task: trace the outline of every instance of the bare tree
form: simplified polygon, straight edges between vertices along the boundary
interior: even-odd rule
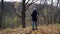
[[[39,0],[34,1],[34,0],[31,1],[33,2],[29,3],[30,0],[29,0],[25,3],[26,0],[22,0],[22,28],[25,28],[26,27],[25,18],[25,12],[29,7],[29,6],[38,1]]]
[[[56,23],[56,21],[58,14],[58,8],[59,0],[57,0],[57,12],[55,14],[54,23]]]
[[[26,27],[25,18],[25,0],[22,0],[22,28],[25,28]]]
[[[3,21],[3,20],[4,8],[4,0],[1,0],[1,7],[0,18],[0,27],[1,29],[1,25]]]
[[[51,7],[50,18],[50,24],[52,24],[52,20],[53,16],[52,18],[53,10],[53,0],[51,0]]]
[[[57,0],[57,17],[59,21],[57,22],[60,22],[60,8],[58,8],[58,4],[60,7],[60,0]]]
[[[32,2],[31,3],[29,3],[30,2],[30,0],[27,1],[27,2],[25,2],[26,0],[22,0],[22,16],[21,16],[17,13],[17,11],[15,11],[15,15],[17,15],[18,17],[22,18],[22,28],[25,28],[26,27],[26,23],[25,23],[25,11],[28,10],[28,8],[33,4],[39,0],[32,0]],[[14,10],[16,10],[17,7],[15,8],[14,6],[10,5]],[[12,12],[8,12],[12,14],[14,14]],[[18,6],[18,5],[17,5]]]

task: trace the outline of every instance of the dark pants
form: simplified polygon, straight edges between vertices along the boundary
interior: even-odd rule
[[[37,21],[33,21],[32,26],[33,31],[35,29],[37,29]]]

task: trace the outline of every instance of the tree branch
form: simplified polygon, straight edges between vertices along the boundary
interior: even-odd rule
[[[26,5],[26,6],[25,10],[26,8],[25,12],[29,7],[30,6],[39,0],[36,0],[34,3],[33,0],[30,4]]]
[[[30,0],[28,0],[26,4],[24,5],[27,5]]]
[[[21,16],[15,11],[15,13],[14,15],[16,15],[21,18]],[[14,8],[12,9],[16,10],[13,5],[7,4],[11,6],[10,7]],[[12,12],[8,11],[9,13],[14,14]]]

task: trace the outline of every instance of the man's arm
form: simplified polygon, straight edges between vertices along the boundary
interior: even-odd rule
[[[39,15],[38,11],[36,9],[37,15]]]
[[[37,17],[38,19],[39,14],[37,11],[36,19]]]
[[[37,14],[39,15],[38,11]]]

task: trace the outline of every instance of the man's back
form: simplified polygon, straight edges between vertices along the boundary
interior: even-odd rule
[[[36,15],[37,17],[37,11],[35,10],[34,9],[31,15],[32,17],[33,18],[31,19],[36,21],[37,20]]]
[[[36,9],[34,9],[31,15],[32,17],[32,22],[33,20],[32,26],[32,30],[36,30],[35,29],[37,30],[37,22],[36,24],[37,20],[37,15],[38,13]]]

